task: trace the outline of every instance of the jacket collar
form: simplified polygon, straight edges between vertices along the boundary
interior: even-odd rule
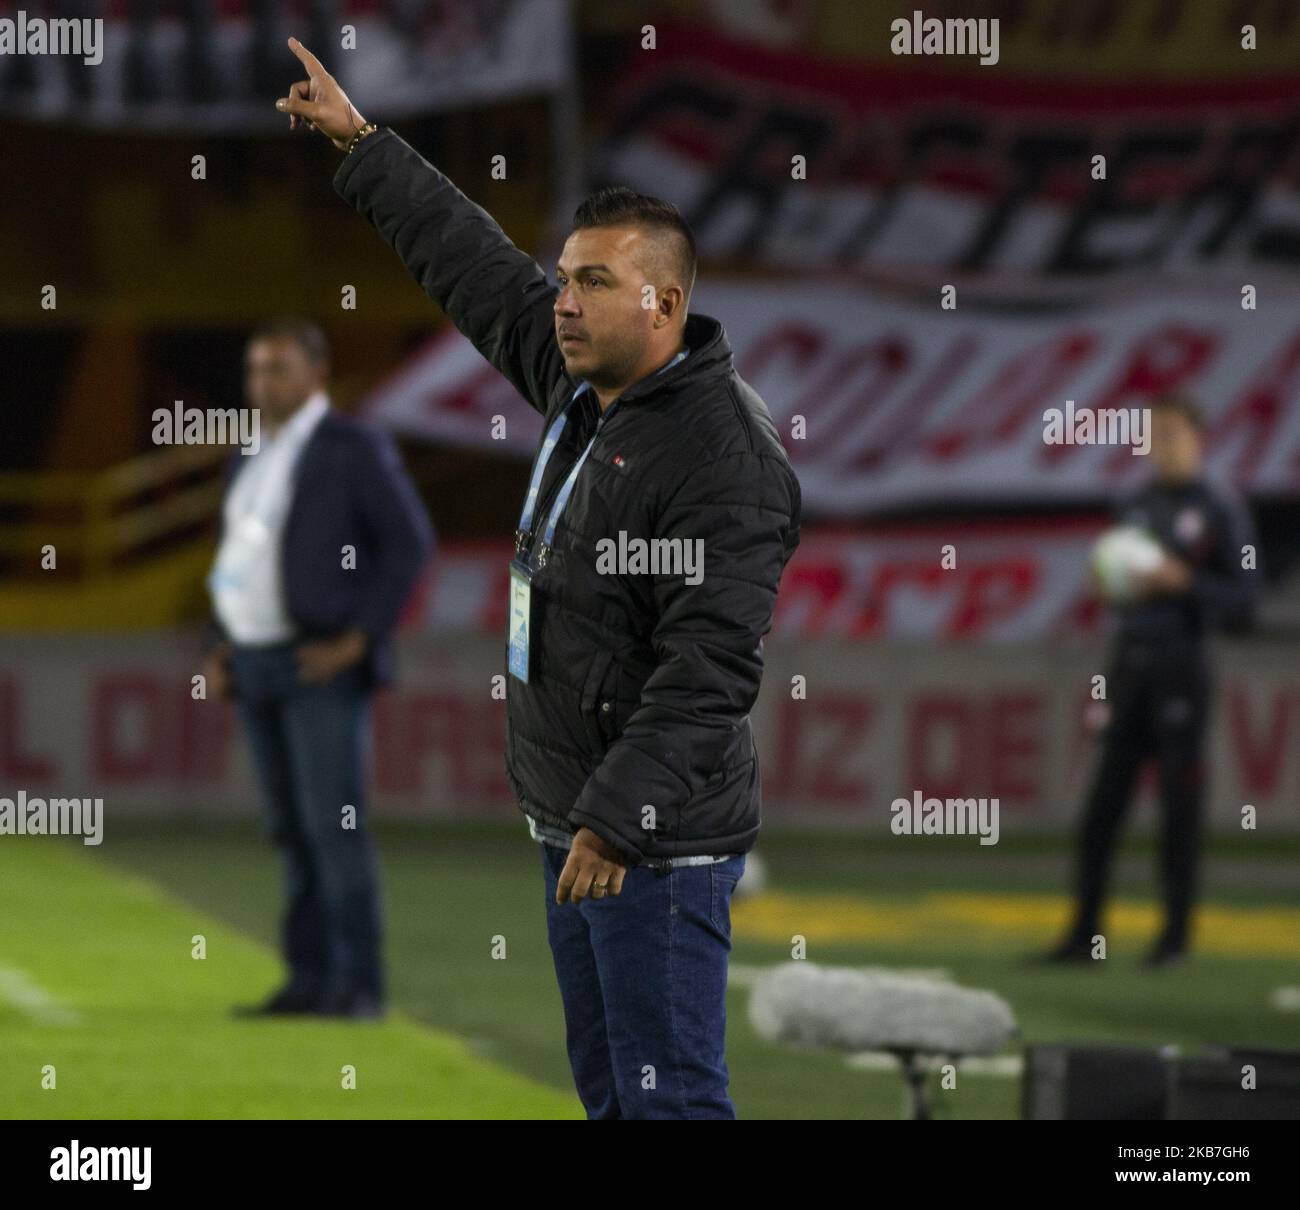
[[[639,403],[656,393],[674,391],[684,386],[697,386],[707,380],[728,374],[732,366],[732,352],[722,324],[712,317],[691,312],[686,319],[684,335],[688,356],[668,369],[648,376],[635,384],[619,397],[619,407]],[[563,398],[570,398],[574,392],[570,389]]]

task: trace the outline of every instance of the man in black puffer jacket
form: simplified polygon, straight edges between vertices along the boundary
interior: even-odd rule
[[[763,637],[769,629],[781,574],[799,541],[800,490],[767,408],[735,372],[725,333],[715,319],[686,313],[695,270],[694,240],[673,206],[626,190],[605,190],[580,207],[552,283],[485,213],[393,132],[368,125],[309,51],[290,41],[309,74],[278,107],[311,123],[345,152],[334,186],[387,240],[425,291],[546,420],[511,564],[506,761],[510,784],[543,854],[548,897],[548,931],[565,1009],[570,1058],[580,1096],[590,1117],[734,1117],[723,1054],[730,897],[760,826],[760,775],[749,718],[761,682]]]

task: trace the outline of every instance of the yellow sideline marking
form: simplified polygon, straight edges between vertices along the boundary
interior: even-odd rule
[[[1008,939],[1040,941],[1057,935],[1068,923],[1072,901],[1064,895],[932,893],[907,901],[846,894],[824,895],[771,892],[732,903],[733,934],[742,939],[788,944],[795,933],[823,943],[872,941],[980,944],[994,947]],[[1192,943],[1196,951],[1224,956],[1300,957],[1300,910],[1269,907],[1241,907],[1210,903],[1197,908]],[[1159,902],[1114,900],[1106,911],[1104,929],[1109,940],[1149,942],[1158,932],[1164,918]]]

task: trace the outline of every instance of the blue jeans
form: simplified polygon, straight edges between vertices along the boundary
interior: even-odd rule
[[[289,990],[310,999],[358,994],[384,1001],[385,987],[381,953],[382,913],[377,852],[366,826],[364,804],[369,729],[369,692],[363,687],[361,667],[349,668],[323,684],[300,684],[292,643],[259,648],[235,647],[232,658],[237,702],[265,798],[270,835],[283,856],[287,897],[282,926],[282,948],[290,971]],[[344,827],[343,807],[355,807],[355,827]]]
[[[735,1118],[725,1060],[725,1001],[730,935],[730,899],[744,868],[744,855],[711,865],[679,867],[663,873],[642,866],[628,869],[620,896],[556,905],[554,894],[568,851],[541,843],[545,875],[548,935],[565,1015],[568,1054],[578,1093],[589,1119],[630,1119]]]

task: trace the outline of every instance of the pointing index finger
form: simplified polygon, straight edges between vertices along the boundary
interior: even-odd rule
[[[289,37],[288,43],[289,48],[302,63],[313,79],[326,75],[323,67],[316,57],[294,37]]]

